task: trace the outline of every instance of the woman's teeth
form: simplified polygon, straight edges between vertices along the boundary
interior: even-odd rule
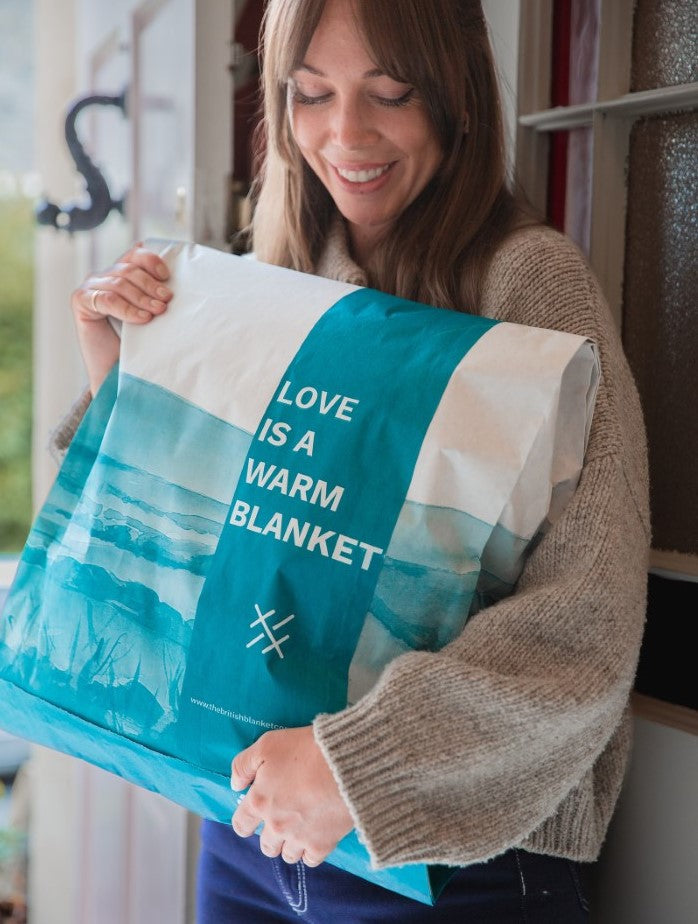
[[[389,169],[390,164],[385,165],[377,168],[358,170],[349,170],[340,168],[336,168],[340,176],[350,182],[357,183],[364,183],[376,179]]]

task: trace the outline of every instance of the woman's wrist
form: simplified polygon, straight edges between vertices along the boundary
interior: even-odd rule
[[[97,392],[110,371],[118,360],[120,351],[120,339],[106,318],[97,320],[86,320],[76,317],[75,321],[79,345],[83,360],[86,369],[90,391],[93,397]]]

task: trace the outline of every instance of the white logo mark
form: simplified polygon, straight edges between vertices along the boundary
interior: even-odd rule
[[[255,604],[255,608],[258,618],[249,624],[251,629],[260,624],[263,630],[253,639],[247,643],[246,648],[249,648],[258,642],[266,638],[270,641],[269,645],[261,650],[265,654],[273,649],[277,652],[278,656],[283,659],[284,656],[280,646],[291,637],[287,634],[280,638],[276,638],[273,633],[295,618],[295,614],[291,614],[285,618],[269,627],[267,620],[274,616],[276,611],[273,609],[263,614],[258,604]]]

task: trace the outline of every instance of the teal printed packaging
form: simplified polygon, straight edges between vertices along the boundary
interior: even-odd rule
[[[579,477],[598,378],[595,348],[582,338],[446,311],[179,242],[149,241],[171,265],[175,297],[167,313],[149,326],[124,328],[121,361],[94,399],[31,531],[0,624],[0,727],[104,766],[205,816],[228,822],[234,806],[229,781],[230,758],[267,729],[308,724],[318,712],[338,711],[370,690],[386,663],[408,650],[439,650],[460,632],[471,614],[512,590],[531,544],[564,507]],[[434,870],[424,867],[371,871],[365,850],[350,834],[330,861],[429,904],[434,899]]]

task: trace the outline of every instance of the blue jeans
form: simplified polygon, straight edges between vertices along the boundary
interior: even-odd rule
[[[580,884],[579,865],[562,859],[512,849],[487,863],[477,864],[458,871],[446,886],[434,908],[404,897],[345,872],[328,863],[310,869],[301,864],[287,865],[281,858],[269,859],[260,852],[258,837],[239,838],[229,826],[207,821],[202,824],[202,842],[197,889],[197,924],[280,924],[287,921],[302,924],[420,924],[490,924],[588,924],[588,907]]]

